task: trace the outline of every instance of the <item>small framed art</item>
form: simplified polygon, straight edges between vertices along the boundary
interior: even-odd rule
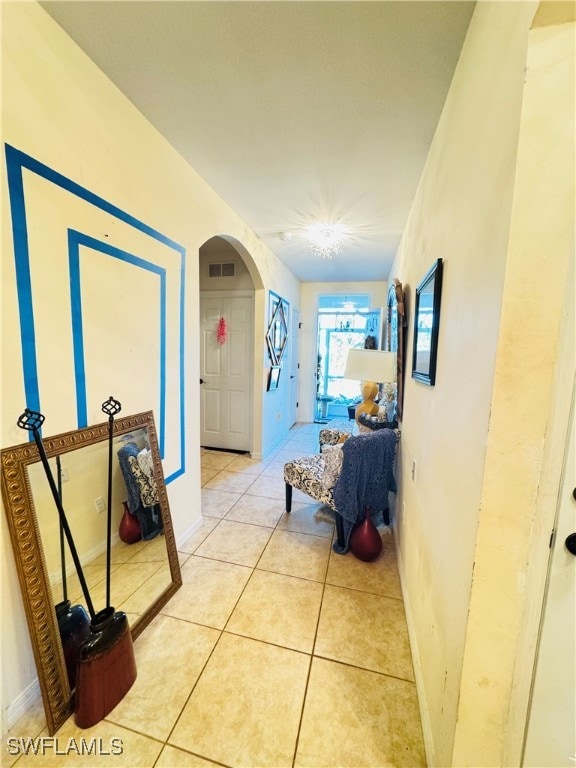
[[[266,339],[268,352],[272,365],[280,365],[288,340],[288,323],[287,318],[289,305],[288,302],[270,290],[269,295],[269,323],[266,335]]]
[[[416,289],[414,327],[412,367],[412,378],[430,386],[435,385],[439,329],[442,281],[442,259],[438,259],[422,280]]]
[[[281,365],[271,365],[268,376],[267,391],[272,391],[277,389],[279,384],[279,380],[281,369]]]

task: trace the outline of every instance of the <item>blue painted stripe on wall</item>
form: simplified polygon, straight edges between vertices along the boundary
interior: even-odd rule
[[[184,398],[185,387],[184,364],[185,349],[184,340],[185,336],[184,321],[184,312],[182,311],[180,315],[180,358],[181,362],[180,373],[180,390]],[[183,473],[185,465],[185,443],[184,439],[185,431],[185,414],[183,406],[180,412],[181,458],[181,470],[171,476],[171,480]],[[180,270],[180,302],[182,309],[185,304],[185,266],[184,259],[182,259]]]
[[[179,346],[180,428],[180,467],[165,479],[167,484],[185,472],[185,444],[184,353],[185,261],[186,253],[185,248],[153,228],[95,194],[9,144],[5,144],[5,152],[11,212],[20,324],[26,406],[35,410],[40,410],[40,391],[38,377],[34,318],[31,283],[26,210],[22,169],[26,169],[115,217],[176,251],[180,257],[180,294],[179,321],[180,342]],[[161,380],[162,403],[160,420],[165,423],[166,375]],[[81,322],[78,327],[80,343],[82,339],[81,302],[76,309],[75,323]],[[166,313],[166,295],[164,295],[161,311],[165,319]],[[83,355],[83,348],[74,346],[74,354]],[[85,372],[77,371],[76,377],[84,375],[83,388],[85,393]],[[78,274],[75,295],[80,298]],[[166,347],[164,342],[162,353],[165,359]]]
[[[79,255],[79,245],[74,230],[69,229],[68,233],[71,315],[76,392],[77,422],[79,428],[87,426],[87,407],[85,361],[84,354],[81,289]]]
[[[6,152],[7,162],[12,163],[35,173],[49,181],[119,219],[179,252],[184,256],[186,249],[173,240],[104,199],[23,152],[10,145],[6,144]]]
[[[20,166],[7,161],[7,174],[12,221],[12,228],[15,251],[19,256],[15,261],[20,321],[20,331],[24,370],[25,406],[36,411],[40,411],[34,318],[29,260],[28,240],[23,180]],[[33,436],[30,432],[29,439],[34,440]]]
[[[166,313],[167,306],[166,295],[166,269],[146,260],[83,233],[70,229],[68,233],[72,322],[78,422],[79,427],[88,426],[85,365],[82,316],[80,269],[80,246],[84,246],[158,275],[160,279],[159,322],[160,329],[159,382],[160,399],[158,411],[159,415],[159,451],[162,459],[165,454],[166,410]]]

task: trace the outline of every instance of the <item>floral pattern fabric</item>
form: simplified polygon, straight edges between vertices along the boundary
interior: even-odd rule
[[[158,495],[156,483],[153,475],[149,478],[141,467],[136,457],[132,456],[128,456],[128,463],[133,476],[138,486],[141,502],[144,507],[149,507],[158,503]]]
[[[326,445],[334,445],[355,434],[359,431],[355,422],[348,419],[340,418],[334,418],[328,422],[326,427],[320,430],[319,437],[320,451]]]
[[[319,440],[320,448],[327,445],[334,445],[338,443],[341,438],[345,435],[350,436],[351,432],[345,432],[339,429],[325,428],[320,431],[319,436]]]
[[[324,446],[322,454],[325,460],[325,466],[322,481],[325,490],[331,490],[335,485],[341,470],[343,458],[342,444]]]
[[[325,469],[325,457],[321,454],[303,457],[289,462],[284,465],[284,477],[285,483],[300,490],[320,502],[328,506],[334,510],[335,508],[332,490],[324,487],[323,480]]]

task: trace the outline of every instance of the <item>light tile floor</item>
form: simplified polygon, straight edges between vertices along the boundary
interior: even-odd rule
[[[202,528],[180,548],[183,586],[135,643],[138,677],[131,691],[103,722],[85,731],[75,727],[72,717],[57,733],[59,746],[71,740],[98,738],[105,751],[113,738],[122,739],[122,754],[20,756],[14,763],[2,761],[2,765],[33,766],[130,766],[141,768],[196,768],[214,766],[254,768],[370,768],[426,766],[414,677],[392,535],[383,535],[383,555],[374,563],[363,563],[350,554],[343,557],[332,552],[333,520],[326,510],[295,489],[292,514],[284,512],[283,462],[317,450],[319,425],[296,426],[265,462],[218,451],[202,451]],[[13,729],[14,736],[43,734],[41,706]]]

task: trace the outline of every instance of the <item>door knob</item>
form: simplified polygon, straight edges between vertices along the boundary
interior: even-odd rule
[[[200,384],[201,384],[205,383],[203,379],[201,377],[200,379]]]
[[[576,556],[576,533],[572,533],[566,537],[565,544],[566,548],[571,554]]]

